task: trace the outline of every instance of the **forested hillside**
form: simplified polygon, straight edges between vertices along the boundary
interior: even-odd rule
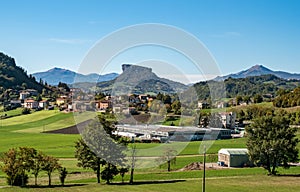
[[[292,90],[299,86],[300,86],[300,80],[288,80],[277,77],[274,75],[264,75],[260,76],[256,76],[244,78],[235,79],[231,78],[224,80],[224,84],[226,91],[226,98],[233,98],[237,96],[248,96],[253,97],[258,94],[262,95],[267,94],[274,96],[276,96],[277,91],[281,89],[288,90]],[[194,87],[200,100],[210,97],[210,87],[213,87],[215,92],[222,82],[218,81],[209,81],[207,82],[200,82],[195,84]],[[222,92],[222,89],[218,90]]]
[[[279,96],[274,99],[273,104],[274,106],[279,107],[284,107],[282,108],[291,107],[300,106],[300,87],[298,87],[291,91],[284,90],[282,89],[278,91]]]
[[[4,89],[23,89],[28,88],[35,89],[41,92],[44,87],[40,83],[36,82],[35,78],[31,75],[28,76],[26,72],[23,68],[17,66],[14,59],[0,52],[0,86]]]

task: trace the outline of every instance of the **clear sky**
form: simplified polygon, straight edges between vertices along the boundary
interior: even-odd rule
[[[15,58],[18,64],[31,73],[47,70],[54,67],[60,67],[76,71],[90,48],[100,39],[114,31],[127,26],[145,23],[160,23],[178,27],[196,36],[209,50],[216,60],[222,73],[226,74],[243,70],[257,64],[262,64],[273,70],[282,70],[296,73],[300,73],[300,1],[294,0],[175,0],[50,0],[8,0],[10,1],[0,0],[1,9],[0,26],[0,51],[5,53]],[[121,72],[120,64],[124,62],[134,63],[138,59],[129,54],[117,59],[108,71]],[[193,75],[193,68],[184,72]]]

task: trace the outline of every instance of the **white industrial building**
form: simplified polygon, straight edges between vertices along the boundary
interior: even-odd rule
[[[231,167],[241,167],[253,165],[250,162],[248,154],[248,150],[245,148],[239,148],[227,149],[223,148],[218,151],[218,159],[219,165]]]
[[[116,134],[124,136],[127,132],[132,137],[138,138],[142,140],[159,140],[163,142],[166,141],[194,141],[207,140],[226,139],[231,138],[231,134],[229,129],[215,128],[209,128],[187,127],[172,126],[154,125],[117,125],[117,130]]]

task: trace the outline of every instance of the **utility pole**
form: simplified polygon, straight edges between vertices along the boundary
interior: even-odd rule
[[[205,166],[206,160],[206,146],[204,146],[203,162],[203,172],[202,187],[202,192],[205,192],[205,174],[206,164]]]

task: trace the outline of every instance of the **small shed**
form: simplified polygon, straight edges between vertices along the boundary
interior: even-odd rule
[[[231,149],[220,149],[218,152],[218,162],[222,165],[224,165],[230,167],[242,167],[245,165],[250,165],[249,157],[248,154],[248,150],[245,148],[235,148]]]

